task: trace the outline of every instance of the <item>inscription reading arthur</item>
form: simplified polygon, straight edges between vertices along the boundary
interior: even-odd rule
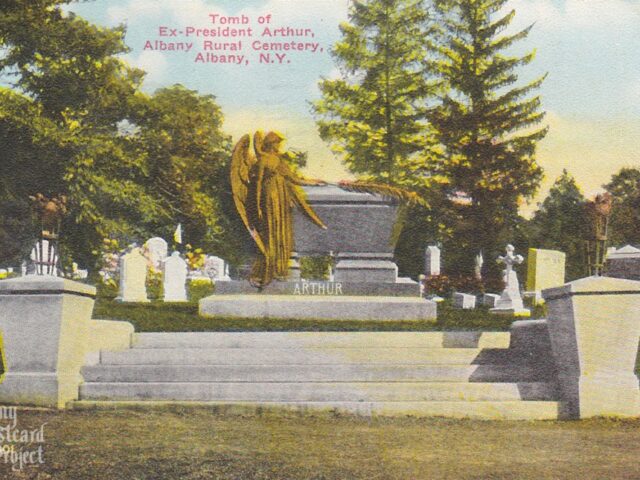
[[[297,282],[294,287],[294,295],[324,295],[328,296],[343,295],[342,287],[342,283],[326,282]]]

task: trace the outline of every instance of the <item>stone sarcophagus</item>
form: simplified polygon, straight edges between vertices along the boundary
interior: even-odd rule
[[[297,259],[304,256],[323,255],[332,255],[336,258],[335,273],[335,281],[366,283],[396,283],[398,270],[393,260],[394,246],[391,242],[392,235],[398,212],[398,204],[394,201],[374,194],[349,192],[334,186],[305,187],[309,204],[326,225],[326,230],[320,229],[296,210],[294,214],[294,238],[295,252],[291,269],[291,279],[299,279],[299,267]]]

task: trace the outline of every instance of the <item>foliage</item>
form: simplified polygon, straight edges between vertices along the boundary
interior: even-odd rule
[[[101,28],[63,9],[68,0],[46,0],[39,2],[13,0],[0,4],[0,45],[3,49],[0,73],[13,80],[11,87],[0,87],[0,137],[3,147],[0,157],[0,202],[1,209],[38,192],[46,195],[67,194],[71,211],[63,226],[63,251],[73,252],[74,259],[83,266],[92,266],[103,238],[114,237],[127,244],[157,235],[169,236],[178,221],[184,223],[187,240],[208,247],[232,248],[241,238],[227,219],[229,209],[225,209],[225,171],[229,156],[229,139],[221,131],[222,115],[213,97],[203,96],[179,86],[163,89],[151,96],[141,93],[140,87],[144,72],[127,66],[121,56],[129,50],[124,43],[125,27]],[[0,224],[0,240],[6,227]]]
[[[451,198],[440,218],[445,225],[443,236],[444,250],[455,259],[449,263],[450,273],[471,274],[473,270],[473,258],[480,251],[487,258],[495,258],[506,242],[518,222],[518,204],[534,194],[542,177],[542,170],[535,161],[536,143],[546,135],[547,128],[535,129],[545,116],[540,110],[540,97],[531,95],[543,82],[544,76],[522,86],[513,86],[518,80],[516,69],[530,63],[534,57],[533,52],[522,56],[508,56],[503,52],[528,35],[531,27],[514,34],[502,34],[512,21],[516,11],[497,16],[507,0],[436,0],[435,4],[443,30],[437,42],[437,71],[446,84],[447,92],[441,104],[430,118],[435,129],[437,138],[445,152],[437,170]],[[499,270],[489,261],[487,270],[490,276],[499,276]],[[457,192],[462,192],[471,199],[468,203],[457,202]]]
[[[196,278],[189,281],[187,285],[188,291],[188,298],[190,302],[197,303],[202,299],[207,297],[213,294],[215,289],[213,282],[207,278]]]
[[[200,247],[195,249],[189,244],[186,245],[185,259],[187,263],[188,269],[190,272],[200,271],[204,268],[206,259],[206,255]]]
[[[0,265],[9,265],[16,266],[21,264],[23,259],[27,257],[32,247],[35,243],[37,233],[33,227],[29,204],[25,199],[19,200],[6,200],[0,203]]]
[[[430,172],[427,152],[430,147],[427,122],[428,102],[435,92],[435,84],[427,80],[430,67],[428,49],[432,32],[424,0],[371,0],[353,2],[349,12],[349,23],[341,24],[342,40],[335,45],[332,54],[341,71],[341,79],[323,79],[320,83],[322,99],[313,105],[321,137],[330,143],[333,150],[342,156],[350,171],[365,178],[389,184],[400,184],[410,186],[423,183]]]
[[[610,231],[610,244],[619,247],[628,244],[640,245],[640,169],[628,167],[622,169],[611,177],[611,181],[603,187],[613,196],[613,205],[609,227]]]
[[[148,299],[152,301],[159,301],[163,299],[163,272],[156,270],[152,268],[147,269],[146,283],[145,285]]]
[[[426,278],[424,281],[425,291],[428,294],[432,294],[444,297],[450,297],[455,292],[480,295],[486,291],[485,286],[482,281],[473,276],[458,276],[450,277],[446,275],[439,275]]]
[[[569,281],[585,276],[584,263],[584,242],[588,234],[589,227],[584,208],[586,200],[579,189],[573,176],[564,170],[561,176],[557,178],[544,201],[540,205],[527,226],[527,235],[530,248],[554,249],[566,253],[566,274]]]
[[[300,268],[301,278],[308,280],[328,280],[330,272],[333,262],[333,258],[330,256],[311,256],[309,257],[304,257],[300,258]]]

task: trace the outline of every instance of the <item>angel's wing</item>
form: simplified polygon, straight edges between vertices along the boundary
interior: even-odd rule
[[[251,222],[247,213],[248,206],[250,201],[249,194],[251,172],[258,162],[250,150],[250,146],[251,140],[249,135],[244,135],[235,146],[233,151],[230,172],[232,192],[235,205],[238,212],[242,220],[262,253],[266,252],[264,241],[260,236],[255,226]]]

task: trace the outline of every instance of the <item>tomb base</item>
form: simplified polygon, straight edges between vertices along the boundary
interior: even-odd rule
[[[401,320],[414,321],[435,320],[437,315],[437,303],[417,297],[365,296],[277,295],[222,295],[216,294],[199,301],[200,315],[244,318],[301,319],[314,320],[361,320],[396,321]]]

